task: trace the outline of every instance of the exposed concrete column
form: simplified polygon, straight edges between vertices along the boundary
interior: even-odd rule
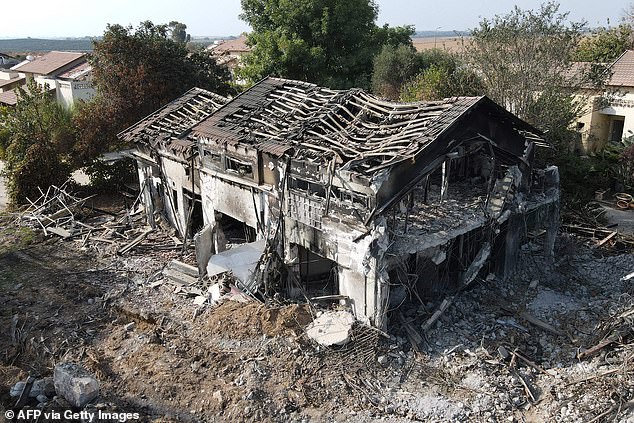
[[[450,159],[446,159],[442,164],[441,168],[442,172],[442,178],[440,196],[440,202],[442,203],[444,199],[445,199],[447,195],[449,179],[450,163]]]
[[[557,166],[549,166],[544,173],[544,180],[545,194],[548,196],[556,196],[557,200],[552,205],[548,207],[548,215],[546,218],[546,235],[544,245],[544,252],[547,257],[554,258],[554,248],[560,224],[560,188],[560,178]]]
[[[507,280],[512,274],[516,266],[518,259],[519,250],[522,238],[523,222],[523,215],[514,213],[508,218],[507,229],[505,236],[504,255],[502,266],[503,266],[498,273],[503,280]]]
[[[545,256],[550,258],[554,258],[554,248],[560,224],[560,205],[559,200],[551,205],[548,210],[549,212],[546,221],[546,232],[544,244],[544,252]]]
[[[368,316],[378,328],[385,329],[387,324],[386,314],[387,310],[389,295],[389,276],[387,270],[386,260],[385,256],[390,245],[389,234],[387,222],[383,216],[375,221],[375,225],[371,233],[372,240],[364,261],[367,291],[366,306]],[[374,289],[370,290],[368,286],[374,284]]]
[[[147,222],[154,229],[156,225],[154,215],[155,210],[154,208],[152,190],[153,192],[152,179],[152,174],[151,167],[146,165],[140,161],[137,161],[137,168],[140,187],[142,190],[142,196]]]

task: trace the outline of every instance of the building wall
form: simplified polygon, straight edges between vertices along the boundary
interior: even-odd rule
[[[321,229],[317,229],[287,216],[285,222],[284,250],[286,255],[285,260],[289,263],[298,263],[297,249],[292,245],[300,245],[309,250],[336,263],[338,276],[339,294],[349,297],[349,301],[353,311],[358,319],[376,324],[381,325],[381,316],[376,313],[382,307],[378,299],[384,298],[385,294],[381,293],[380,280],[380,267],[381,259],[377,255],[376,240],[385,234],[385,231],[374,230],[366,233],[367,229],[361,226],[355,227],[326,218],[322,219]],[[293,269],[295,274],[299,274],[299,264],[294,264]]]
[[[586,106],[584,110],[584,114],[577,120],[577,129],[581,135],[582,148],[584,152],[595,152],[601,149],[608,143],[614,119],[624,118],[623,137],[634,135],[634,89],[628,88],[621,88],[618,93],[607,92],[602,94],[594,93],[586,93],[587,98],[578,97],[586,102]]]
[[[202,205],[205,222],[213,226],[216,224],[215,212],[219,212],[240,221],[257,230],[257,240],[263,239],[264,235],[259,229],[263,224],[265,228],[271,226],[269,212],[271,199],[276,197],[265,187],[246,181],[242,181],[238,178],[220,174],[210,169],[202,168],[200,174]]]
[[[92,99],[96,95],[96,91],[93,85],[92,81],[74,81],[71,83],[72,87],[72,97],[74,102],[81,100],[82,101],[88,101]]]
[[[188,203],[185,199],[183,189],[192,191],[192,176],[189,163],[174,158],[161,155],[161,170],[165,180],[164,191],[164,208],[166,216],[169,220],[177,229],[182,236],[185,236],[188,212]],[[198,192],[197,186],[199,186],[194,179],[194,191]]]
[[[55,81],[56,85],[56,102],[66,108],[70,108],[73,103],[73,98],[72,83],[69,81],[59,80]]]
[[[91,81],[73,81],[58,79],[54,79],[41,76],[35,76],[35,81],[41,85],[48,84],[49,88],[56,90],[56,102],[66,108],[72,107],[75,102],[81,100],[88,101],[95,96],[96,92]]]
[[[608,99],[608,106],[599,110],[600,113],[607,116],[620,116],[624,117],[623,137],[634,135],[634,92],[631,88],[622,89],[623,95],[616,95]]]

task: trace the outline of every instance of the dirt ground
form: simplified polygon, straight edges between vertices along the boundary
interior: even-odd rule
[[[218,306],[197,306],[155,275],[178,251],[115,256],[81,246],[81,240],[64,241],[16,226],[6,217],[0,225],[0,416],[14,405],[8,389],[30,374],[37,377],[50,376],[55,364],[66,360],[82,364],[101,382],[101,396],[88,408],[117,412],[138,413],[143,422],[232,422],[236,421],[295,422],[447,421],[504,422],[543,421],[582,422],[611,421],[634,422],[634,336],[634,280],[625,277],[634,271],[634,255],[585,246],[579,239],[561,235],[554,263],[543,257],[537,241],[524,247],[516,275],[509,281],[484,280],[458,297],[424,338],[420,352],[414,352],[395,310],[388,336],[358,324],[354,329],[350,344],[337,348],[318,347],[305,336],[303,329],[318,311],[305,305],[228,301]],[[413,302],[400,308],[403,318],[422,335],[421,326],[442,298],[422,304]],[[612,341],[585,357],[579,354],[607,339]]]

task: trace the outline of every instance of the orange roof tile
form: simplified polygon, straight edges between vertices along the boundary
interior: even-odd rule
[[[81,58],[85,58],[85,53],[77,52],[68,52],[52,51],[46,54],[20,66],[13,68],[19,72],[24,72],[45,75],[49,75],[71,64]]]
[[[607,85],[612,86],[623,86],[634,87],[634,50],[627,50],[612,64],[609,70],[611,75]]]
[[[2,103],[8,105],[13,106],[17,104],[17,96],[14,90],[8,90],[10,91],[2,92],[0,94],[0,103]]]
[[[247,39],[246,35],[240,35],[237,39],[231,40],[226,41],[216,46],[212,50],[213,54],[220,55],[226,54],[232,52],[246,52],[250,51],[250,47],[246,43]]]

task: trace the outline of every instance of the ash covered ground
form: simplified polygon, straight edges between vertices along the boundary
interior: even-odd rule
[[[10,388],[30,375],[40,378],[51,376],[55,364],[66,361],[79,363],[101,382],[100,396],[85,409],[138,413],[141,421],[163,422],[302,421],[362,422],[381,421],[409,422],[414,421],[561,421],[566,422],[633,421],[634,379],[634,279],[625,278],[634,271],[634,255],[586,246],[574,236],[560,235],[554,262],[544,258],[538,245],[530,243],[522,248],[519,267],[510,281],[482,280],[458,297],[426,334],[421,326],[443,297],[418,306],[410,305],[391,317],[388,335],[355,324],[349,344],[339,347],[320,347],[305,335],[305,327],[322,311],[307,305],[226,301],[216,306],[199,306],[168,283],[160,283],[159,271],[180,253],[173,251],[150,252],[148,248],[119,257],[104,249],[82,246],[81,240],[64,240],[32,233],[4,219],[0,247],[0,415],[13,407],[16,399],[10,396]],[[403,320],[421,335],[420,351],[414,351],[403,325]],[[33,399],[26,407],[54,408],[54,398],[43,404]]]

